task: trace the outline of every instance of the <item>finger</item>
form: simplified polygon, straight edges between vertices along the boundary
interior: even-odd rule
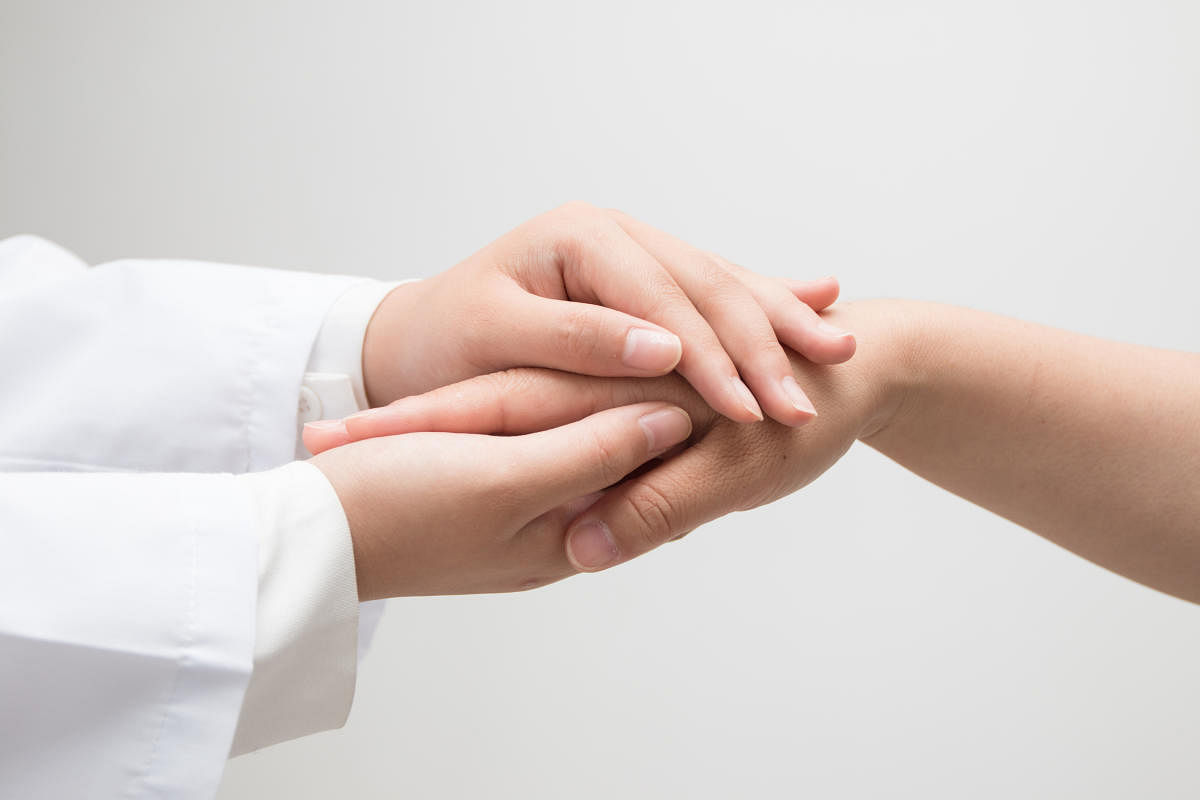
[[[346,418],[344,424],[350,441],[421,431],[431,431],[512,435],[535,432],[567,424],[601,410],[645,399],[654,386],[666,381],[644,380],[606,380],[553,370],[522,368],[492,373],[398,400],[387,406],[360,412]]]
[[[820,364],[837,364],[847,360],[855,353],[856,341],[852,334],[829,324],[809,305],[800,299],[801,294],[807,292],[805,287],[758,275],[750,271],[735,267],[737,277],[746,286],[765,313],[780,340],[812,362]],[[828,289],[817,282],[813,294],[828,294]],[[833,281],[833,298],[836,299],[837,283]]]
[[[840,288],[837,278],[830,276],[810,281],[771,278],[764,276],[714,255],[717,261],[734,274],[751,292],[766,314],[779,340],[814,363],[827,364],[843,363],[855,353],[856,344],[852,333],[828,324],[816,313],[832,305],[838,299]]]
[[[616,220],[626,231],[667,269],[710,324],[754,395],[771,417],[782,423],[795,426],[806,423],[816,415],[816,410],[795,379],[787,356],[766,313],[749,289],[720,260],[646,224],[620,214]]]
[[[565,265],[564,277],[568,294],[572,299],[597,302],[652,322],[677,335],[682,341],[682,354],[676,368],[714,409],[736,421],[747,422],[761,420],[762,413],[752,393],[740,380],[737,370],[714,330],[666,268],[610,219],[604,216],[602,224],[581,227],[559,244]]]
[[[705,439],[646,473],[611,489],[575,521],[568,530],[565,543],[568,559],[579,571],[597,571],[634,558],[683,535],[700,525],[718,517],[731,504],[719,492],[697,490],[713,484],[713,455],[716,445]]]
[[[686,440],[691,433],[691,420],[683,409],[664,403],[636,404],[602,411],[575,422],[548,430],[503,440],[514,450],[510,461],[518,466],[520,485],[514,488],[520,507],[529,508],[531,519],[575,499],[600,491],[616,483],[649,459]]]
[[[623,376],[642,377],[666,374],[676,367],[683,353],[680,337],[659,326],[617,310],[587,303],[559,300],[532,294],[513,285],[511,295],[496,301],[510,310],[490,331],[485,348],[485,360],[501,366],[539,366],[598,376]]]
[[[601,410],[652,399],[687,403],[691,415],[711,425],[712,416],[678,378],[644,379],[604,379],[543,368],[515,368],[472,378],[418,395],[401,398],[388,405],[358,412],[340,420],[326,420],[304,424],[302,435],[305,446],[314,454],[354,441],[417,432],[446,432],[513,435],[530,433],[564,425]]]
[[[809,281],[805,281],[786,279],[782,281],[787,289],[793,293],[800,301],[807,305],[815,311],[820,311],[832,305],[838,298],[840,291],[840,286],[836,277],[828,276]]]
[[[323,420],[305,423],[302,429],[302,441],[309,452],[314,455],[324,451],[353,441],[348,432],[343,421],[339,420]]]

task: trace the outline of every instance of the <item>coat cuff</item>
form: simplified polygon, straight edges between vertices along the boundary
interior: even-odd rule
[[[358,630],[358,601],[352,544],[348,524],[337,495],[320,470],[306,462],[296,462],[270,471],[240,477],[258,513],[258,596],[253,671],[245,695],[231,754],[237,755],[275,743],[344,725],[351,706],[356,678]]]
[[[412,281],[390,282],[365,279],[350,286],[337,299],[326,314],[313,346],[306,371],[312,373],[327,373],[344,374],[349,380],[355,403],[359,409],[367,408],[362,361],[366,330],[376,310],[386,296],[398,286]]]

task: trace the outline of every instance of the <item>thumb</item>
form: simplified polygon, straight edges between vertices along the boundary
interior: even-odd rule
[[[572,522],[566,534],[565,545],[568,559],[578,571],[598,571],[639,556],[683,534],[744,504],[743,487],[722,479],[720,459],[711,438],[707,438],[666,461],[607,492]]]
[[[508,323],[503,331],[488,337],[484,361],[501,366],[541,366],[587,375],[645,377],[667,374],[675,368],[682,355],[682,343],[678,336],[659,326],[617,310],[594,304],[547,298],[520,290],[508,302]]]
[[[548,430],[504,439],[514,449],[509,462],[521,465],[521,486],[515,487],[518,506],[527,509],[531,519],[563,504],[606,488],[620,481],[644,463],[687,439],[691,432],[691,420],[682,409],[668,404],[650,402],[605,410],[572,423]]]

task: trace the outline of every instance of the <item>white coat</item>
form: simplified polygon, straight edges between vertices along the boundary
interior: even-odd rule
[[[330,305],[353,279],[177,261],[126,261],[89,268],[61,248],[31,236],[0,241],[0,798],[207,798],[213,796],[232,741],[254,658],[256,585],[255,513],[244,485],[231,475],[272,468],[292,460],[295,448],[297,395],[312,344]]]

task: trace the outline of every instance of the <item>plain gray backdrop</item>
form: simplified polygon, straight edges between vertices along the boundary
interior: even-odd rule
[[[95,261],[128,256],[173,256],[397,278],[439,272],[525,219],[572,198],[619,208],[761,272],[801,277],[838,274],[849,297],[906,296],[974,306],[1090,333],[1166,347],[1199,350],[1200,5],[1190,2],[1031,2],[573,3],[0,2],[0,234],[40,233]],[[857,447],[812,487],[770,507],[729,517],[630,565],[523,595],[395,600],[363,667],[348,727],[232,761],[219,798],[899,797],[1192,798],[1200,795],[1200,609],[1109,574]]]

